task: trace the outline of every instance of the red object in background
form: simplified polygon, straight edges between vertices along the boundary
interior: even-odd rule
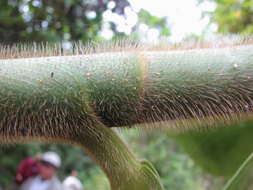
[[[29,157],[21,161],[18,167],[15,179],[16,184],[20,185],[21,184],[28,178],[32,176],[33,176],[37,175],[39,171],[38,162],[38,161],[31,157]]]

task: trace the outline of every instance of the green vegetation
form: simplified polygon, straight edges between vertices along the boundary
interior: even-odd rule
[[[58,42],[66,40],[80,40],[84,42],[93,39],[97,39],[98,33],[101,29],[102,25],[102,18],[103,12],[107,10],[108,0],[104,1],[94,1],[72,0],[59,1],[33,0],[1,0],[0,5],[0,41],[8,43],[16,43],[22,41],[28,42],[41,41],[49,41]],[[130,4],[125,0],[115,0],[115,6],[112,10],[113,13],[124,14],[124,8]]]
[[[253,12],[253,1],[251,0],[208,0],[217,4],[217,6],[214,12],[209,12],[209,15],[211,15],[212,21],[218,24],[218,32],[225,34],[252,34],[253,32],[253,16],[252,18]],[[200,2],[204,2],[204,0],[199,0]]]
[[[224,182],[222,178],[214,178],[209,175],[205,172],[197,165],[194,162],[184,151],[181,147],[176,144],[171,138],[169,140],[165,135],[161,135],[159,131],[150,133],[150,131],[142,130],[141,131],[137,129],[138,130],[133,130],[123,131],[119,133],[127,140],[129,145],[133,150],[133,152],[141,158],[145,158],[149,160],[154,166],[157,170],[160,175],[162,184],[163,184],[165,190],[204,190],[208,189],[213,190],[219,190],[223,187]]]
[[[166,189],[176,190],[195,189],[220,189],[224,182],[207,175],[196,164],[200,166],[213,175],[229,177],[234,175],[234,180],[229,183],[226,190],[237,189],[246,181],[251,179],[251,161],[250,157],[235,175],[236,170],[252,151],[251,142],[252,122],[243,122],[238,125],[234,124],[228,128],[219,128],[207,131],[193,131],[175,136],[169,135],[169,139],[173,138],[192,158],[194,162],[186,156],[178,146],[160,134],[144,135],[142,130],[140,135],[135,129],[123,134],[130,146],[138,157],[150,160],[154,165],[162,179],[162,183]],[[101,40],[101,36],[98,35],[102,27],[103,21],[103,12],[107,10],[108,1],[98,1],[94,4],[71,0],[59,1],[28,0],[30,1],[0,0],[0,41],[9,44],[19,42],[40,41],[62,42],[80,40],[85,43],[90,39]],[[53,150],[59,153],[63,159],[64,164],[60,174],[61,179],[68,174],[70,169],[77,169],[86,189],[109,189],[109,185],[105,176],[79,148],[53,144],[49,145],[41,144],[31,144],[29,145],[8,146],[0,149],[0,186],[6,187],[12,182],[16,167],[19,161],[25,157],[49,150]],[[252,18],[252,0],[237,1],[233,0],[217,1],[218,5],[214,13],[210,13],[214,21],[218,24],[219,32],[226,33],[240,33],[249,34],[253,33]],[[139,19],[138,24],[145,23],[151,28],[157,28],[161,35],[169,35],[169,30],[166,26],[166,19],[154,17],[144,10],[138,13]],[[233,77],[242,81],[247,80],[246,74],[250,74],[251,70],[246,66],[241,71],[241,56],[240,64],[233,66],[228,72],[234,73]],[[115,7],[111,11],[123,15],[128,2],[115,0]],[[140,166],[154,177],[159,176],[147,162],[139,162]],[[238,102],[237,91],[233,91],[230,101],[236,106]],[[128,117],[120,116],[117,124],[129,122],[128,118],[135,119],[128,115]],[[162,67],[156,68],[160,76],[166,78],[167,74]],[[114,24],[110,23],[115,36],[125,36],[118,32]],[[165,84],[162,80],[153,82],[163,89]],[[177,92],[181,96],[188,92],[187,87]],[[93,97],[101,97],[99,91],[93,91]],[[239,88],[242,92],[247,94],[250,89]],[[142,84],[136,81],[135,85],[141,88]],[[177,80],[174,85],[178,85],[183,81]],[[244,78],[237,77],[243,72]],[[103,116],[109,121],[110,115]],[[131,35],[136,39],[139,35]],[[211,67],[213,62],[213,57],[210,61]],[[203,109],[208,105],[199,106]],[[158,89],[151,89],[154,93]],[[201,89],[206,90],[211,86],[206,85],[207,89]],[[124,88],[120,85],[122,93]],[[204,79],[204,84],[209,81]],[[138,97],[138,93],[137,93],[134,99]],[[177,113],[170,116],[175,117]],[[183,61],[177,57],[178,61]],[[198,61],[203,58],[198,57]],[[207,75],[202,77],[212,77]],[[110,96],[110,101],[114,98]],[[245,53],[253,52],[250,50]],[[108,91],[107,95],[112,92]],[[155,118],[155,115],[150,115]]]
[[[253,154],[250,154],[247,159],[243,162],[235,174],[233,175],[224,188],[224,190],[232,190],[243,189],[248,190],[252,189],[253,182],[252,184],[253,173],[252,166],[253,168],[252,158]]]
[[[39,58],[29,58],[2,60],[1,69],[1,75],[3,79],[0,90],[1,114],[2,120],[0,121],[2,142],[18,142],[22,139],[40,138],[49,141],[56,139],[81,145],[100,166],[109,178],[112,189],[161,189],[158,175],[148,162],[140,162],[135,157],[109,127],[116,127],[163,120],[176,120],[175,124],[179,131],[188,128],[203,128],[203,123],[211,126],[231,122],[235,122],[239,119],[246,119],[251,116],[248,109],[251,105],[252,91],[252,45],[234,47],[229,49],[225,48],[188,51],[170,51],[112,52],[94,55],[93,54],[72,56]],[[189,122],[184,121],[192,118],[198,121]],[[145,58],[148,62],[143,62],[139,57]],[[15,130],[11,130],[15,121]],[[145,93],[140,95],[144,87]],[[7,100],[6,95],[12,95]],[[141,70],[147,66],[148,70]],[[41,72],[36,72],[39,67]],[[117,68],[117,72],[112,69]]]
[[[206,170],[214,175],[220,176],[231,177],[236,171],[240,166],[243,161],[250,155],[253,149],[251,142],[252,140],[252,121],[242,122],[237,125],[232,125],[220,126],[217,128],[201,131],[192,131],[188,133],[185,133],[174,136],[175,139],[194,160]]]

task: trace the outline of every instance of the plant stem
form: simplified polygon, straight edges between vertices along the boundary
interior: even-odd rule
[[[89,154],[100,166],[104,170],[107,175],[111,185],[111,190],[163,190],[162,186],[159,180],[159,176],[150,164],[146,161],[141,161],[137,159],[130,151],[125,144],[113,130],[102,125],[98,125],[87,133],[81,134],[73,138],[73,142],[74,142],[84,147]]]
[[[253,45],[223,48],[179,51],[140,51],[136,50],[124,52],[113,52],[85,55],[34,58],[6,59],[0,60],[0,139],[2,143],[38,138],[69,141],[82,144],[105,171],[110,180],[113,189],[146,189],[148,181],[154,188],[161,189],[155,173],[151,166],[146,162],[138,162],[115,134],[108,127],[130,126],[142,123],[150,123],[162,121],[177,121],[179,130],[187,126],[187,119],[199,121],[204,118],[209,118],[211,124],[216,123],[222,120],[230,121],[234,117],[241,119],[241,115],[245,115],[252,110],[253,88]],[[126,177],[124,182],[118,182]],[[116,176],[115,180],[112,176]]]
[[[160,121],[176,121],[182,129],[187,122],[178,122],[192,118],[198,121],[202,118],[216,121],[222,118],[228,121],[252,110],[253,86],[253,45],[225,48],[178,51],[142,51],[114,52],[86,55],[14,59],[0,60],[0,126],[10,126],[14,116],[16,126],[23,125],[28,126],[32,118],[20,120],[20,114],[24,118],[29,114],[43,115],[45,111],[56,113],[47,115],[49,121],[57,114],[61,119],[64,109],[66,113],[79,114],[82,110],[84,120],[87,115],[92,114],[96,115],[103,124],[109,127],[130,126],[141,123],[150,123]],[[28,131],[23,131],[24,135],[29,132]],[[69,119],[64,121],[68,123]]]

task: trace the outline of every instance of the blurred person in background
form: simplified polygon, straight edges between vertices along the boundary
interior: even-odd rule
[[[65,190],[84,190],[83,186],[81,182],[78,178],[78,172],[76,170],[72,170],[69,176],[65,178],[64,182],[63,180],[63,185]]]
[[[57,177],[56,174],[61,165],[61,160],[57,153],[53,152],[45,152],[41,157],[38,163],[38,169],[39,167],[38,175],[31,177],[30,177],[25,181],[22,184],[19,189],[20,190],[62,190],[64,189],[61,183]]]
[[[39,156],[39,155],[34,156],[36,157],[28,157],[24,159],[19,163],[16,174],[15,179],[15,183],[17,187],[19,186],[30,177],[34,176],[38,174],[39,170],[38,162],[40,157]]]

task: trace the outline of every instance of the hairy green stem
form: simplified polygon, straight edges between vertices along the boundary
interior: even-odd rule
[[[129,185],[138,183],[139,178],[128,177],[135,174],[139,176],[140,170],[149,177],[139,180],[143,183],[147,178],[156,179],[156,174],[150,165],[146,162],[139,163],[108,127],[130,126],[141,123],[150,123],[162,121],[174,121],[179,130],[187,126],[187,120],[192,119],[200,123],[204,119],[212,124],[221,120],[230,121],[232,117],[251,116],[253,92],[253,45],[223,48],[180,51],[141,51],[137,50],[122,52],[113,52],[83,55],[33,58],[5,59],[0,60],[0,142],[17,142],[21,139],[39,138],[69,141],[82,144],[105,171],[110,179],[113,188],[121,187],[124,189],[117,179],[113,180],[110,175],[118,176],[122,179],[125,175]],[[118,165],[125,169],[129,162],[135,169],[118,170]],[[156,184],[160,184],[154,180]]]
[[[20,59],[0,60],[0,104],[1,126],[8,123],[5,118],[14,117],[19,120],[18,113],[26,115],[33,112],[57,111],[61,112],[64,106],[70,113],[79,113],[80,104],[86,114],[90,114],[88,109],[92,107],[92,113],[96,115],[103,124],[110,127],[129,126],[140,123],[146,123],[173,120],[178,121],[193,118],[199,120],[205,117],[231,119],[230,115],[244,113],[252,109],[253,67],[253,45],[226,48],[178,51],[138,51],[105,53],[86,55],[55,57],[29,58]],[[23,122],[24,125],[32,119]],[[21,124],[17,121],[17,125]]]
[[[88,133],[81,134],[73,138],[73,142],[78,144],[85,148],[86,150],[91,156],[101,167],[107,175],[111,185],[111,190],[163,190],[162,186],[159,180],[159,176],[148,161],[141,161],[136,158],[129,150],[126,146],[118,136],[113,130],[104,126],[99,125],[95,127]]]

